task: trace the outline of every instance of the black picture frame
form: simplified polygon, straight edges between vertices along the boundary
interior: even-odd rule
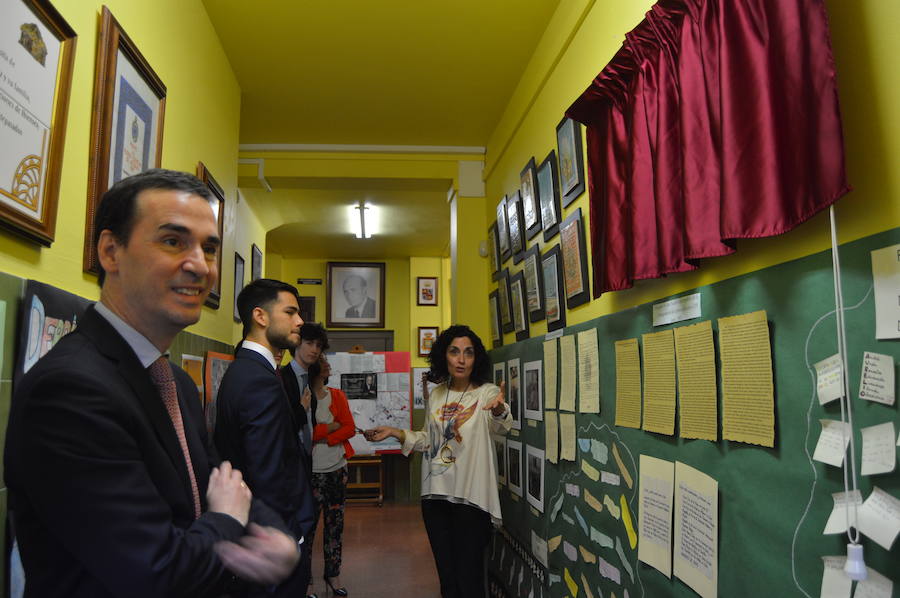
[[[245,262],[243,258],[239,253],[235,252],[234,261],[234,281],[233,286],[234,290],[233,311],[233,317],[234,321],[239,323],[242,321],[238,310],[237,299],[240,292],[243,288],[244,270]]]
[[[581,124],[565,116],[556,127],[559,171],[559,187],[562,199],[562,206],[567,207],[585,191],[585,178],[581,128]]]
[[[512,305],[510,299],[509,272],[507,268],[504,268],[495,275],[494,279],[498,284],[498,300],[501,317],[501,330],[505,333],[509,333],[513,331],[512,311]]]
[[[556,154],[555,150],[551,150],[547,156],[541,163],[537,170],[537,184],[543,231],[543,242],[548,242],[557,234],[562,217],[559,190],[559,184]]]
[[[251,281],[254,281],[262,277],[263,259],[263,254],[260,248],[255,243],[251,245]]]
[[[511,257],[509,230],[508,226],[507,205],[507,196],[504,195],[501,201],[497,204],[496,211],[497,215],[498,237],[498,245],[500,250],[499,257],[500,266]]]
[[[197,176],[207,187],[211,194],[208,201],[216,219],[219,240],[224,243],[225,196],[223,190],[204,163],[200,161],[197,165]],[[218,276],[204,304],[213,309],[218,309],[220,305],[223,273],[222,267],[223,248],[220,244],[217,254],[216,261]]]
[[[529,338],[529,320],[525,302],[526,292],[525,282],[523,273],[520,271],[510,277],[510,299],[512,306],[513,331],[515,332],[516,340],[521,341]]]
[[[488,294],[489,304],[490,327],[492,344],[492,348],[497,348],[503,346],[503,333],[501,321],[499,301],[499,294],[498,290],[493,290]]]
[[[300,313],[302,321],[311,323],[316,322],[316,296],[300,296],[299,301]]]
[[[506,209],[508,220],[508,225],[510,244],[510,249],[514,265],[522,262],[525,246],[525,232],[523,226],[522,206],[520,192],[517,190],[512,196],[508,197],[506,203]]]
[[[590,289],[588,277],[584,225],[581,208],[578,208],[566,218],[560,226],[560,244],[563,260],[563,275],[567,310],[586,303],[590,300]]]
[[[527,315],[530,322],[536,322],[545,319],[544,294],[544,284],[541,269],[541,253],[538,245],[534,244],[524,254],[522,273],[525,283],[525,302]]]
[[[327,262],[326,319],[326,327],[351,328],[385,328],[385,301],[386,273],[385,262]],[[362,303],[354,307],[352,302],[361,297],[350,298],[344,282],[352,284],[350,278],[360,281],[360,288],[356,290],[362,293]]]
[[[544,284],[544,297],[545,315],[548,333],[566,327],[566,307],[564,291],[562,256],[560,246],[556,244],[543,254],[541,260],[541,271]]]
[[[498,272],[500,268],[500,259],[499,236],[496,220],[494,221],[488,229],[488,240],[487,238],[489,259],[491,270],[491,274]]]
[[[531,157],[526,165],[520,173],[520,180],[522,204],[522,225],[525,230],[526,239],[530,240],[542,230],[542,220],[541,216],[539,191],[537,183],[536,165],[534,157]]]

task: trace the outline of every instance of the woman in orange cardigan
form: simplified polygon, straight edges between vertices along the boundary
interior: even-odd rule
[[[312,489],[316,504],[315,517],[310,537],[314,537],[320,510],[324,511],[323,540],[325,569],[323,578],[334,596],[349,596],[346,588],[342,587],[339,577],[341,568],[342,536],[344,521],[344,508],[348,478],[347,460],[355,453],[348,440],[354,436],[356,429],[346,395],[341,390],[325,386],[332,370],[324,354],[308,370],[310,386],[317,399],[316,418],[317,423],[313,430],[313,447],[312,456],[313,464]]]

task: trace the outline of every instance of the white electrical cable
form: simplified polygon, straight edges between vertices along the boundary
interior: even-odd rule
[[[845,457],[842,469],[845,493],[849,506],[852,502],[853,524],[851,525],[850,507],[845,510],[845,514],[847,526],[847,536],[851,544],[859,544],[860,535],[858,527],[858,512],[856,504],[850,500],[850,493],[851,487],[855,494],[858,489],[855,462],[855,444],[853,432],[852,409],[849,388],[844,310],[841,283],[841,272],[837,237],[835,211],[833,204],[829,209],[832,250],[833,272],[838,353],[840,358],[842,369],[843,396],[840,401],[841,409],[841,422],[842,444],[846,444],[846,432],[845,427],[849,426],[850,435],[849,440],[850,455]],[[848,481],[848,459],[850,464]]]

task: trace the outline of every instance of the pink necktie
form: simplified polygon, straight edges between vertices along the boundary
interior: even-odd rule
[[[165,356],[161,357],[151,364],[148,370],[154,383],[157,387],[173,425],[182,450],[189,475],[194,502],[195,518],[199,518],[201,513],[199,492],[185,435],[182,417],[177,398],[177,393],[174,379],[170,365]]]

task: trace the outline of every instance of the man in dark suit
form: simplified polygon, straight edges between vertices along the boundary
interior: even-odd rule
[[[367,295],[367,282],[365,278],[359,275],[351,274],[345,278],[342,287],[345,299],[350,306],[345,313],[345,317],[350,318],[375,318],[375,301]]]
[[[5,475],[10,494],[10,508],[26,575],[26,597],[181,597],[213,596],[239,591],[232,573],[267,586],[287,577],[299,560],[295,540],[279,530],[247,522],[284,526],[277,515],[253,497],[240,472],[225,461],[214,468],[194,383],[183,370],[169,363],[163,354],[181,329],[198,321],[206,297],[217,276],[216,256],[221,243],[205,185],[190,174],[153,170],[122,180],[105,193],[97,211],[95,225],[101,288],[100,301],[86,311],[75,330],[65,337],[24,376],[13,397],[5,453]],[[236,544],[254,536],[246,546]]]
[[[313,502],[306,457],[297,433],[298,428],[286,393],[278,376],[274,354],[277,350],[297,347],[300,341],[299,332],[303,322],[299,314],[299,298],[296,288],[286,283],[270,279],[257,279],[246,286],[239,294],[237,304],[243,325],[244,338],[221,382],[217,402],[217,418],[214,439],[219,452],[241,470],[256,496],[262,499],[287,521],[289,529],[299,538],[304,538],[311,528],[313,520]],[[296,597],[305,594],[309,579],[303,568],[297,567],[289,580],[280,586],[275,595]],[[311,552],[310,542],[304,542],[300,549],[305,553]]]

